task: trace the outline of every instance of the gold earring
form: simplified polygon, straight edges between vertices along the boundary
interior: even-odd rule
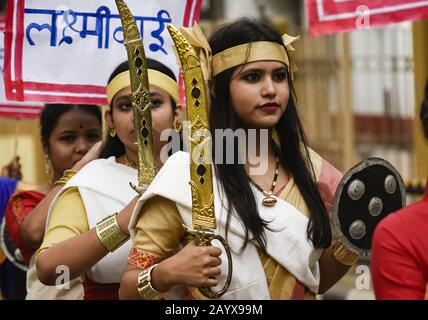
[[[45,171],[47,175],[50,175],[52,172],[52,164],[50,159],[48,155],[46,153],[45,156]]]
[[[110,135],[112,138],[116,136],[117,132],[114,128],[111,128],[110,131]]]
[[[182,123],[180,121],[176,120],[174,123],[174,125],[175,131],[179,133],[181,131],[182,127]]]

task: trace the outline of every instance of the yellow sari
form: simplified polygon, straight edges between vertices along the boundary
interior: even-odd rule
[[[136,235],[133,240],[133,247],[128,258],[129,264],[139,268],[145,269],[156,263],[173,255],[186,235],[182,227],[183,222],[175,203],[170,200],[157,196],[147,200],[143,208],[144,214],[140,215],[136,227]],[[311,292],[290,273],[267,254],[259,249],[259,255],[264,269],[271,298],[275,300],[306,299],[314,299],[316,293]],[[342,175],[330,164],[313,151],[309,151],[320,193],[328,212],[331,211],[333,196]],[[286,186],[276,195],[291,204],[307,217],[309,218],[310,212],[294,180],[291,177]],[[198,290],[188,290],[186,299],[203,299]]]

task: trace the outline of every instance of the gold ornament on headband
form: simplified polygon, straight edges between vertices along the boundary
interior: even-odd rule
[[[294,57],[295,49],[291,44],[300,39],[300,36],[298,36],[294,37],[287,34],[282,34],[282,38],[284,45],[287,49],[289,56],[290,63],[289,67],[292,80],[293,79],[294,73],[298,71],[298,68]]]
[[[179,28],[180,32],[184,35],[191,45],[199,57],[201,67],[205,81],[211,80],[211,68],[212,52],[210,46],[207,41],[203,32],[196,22],[192,28],[181,27]]]

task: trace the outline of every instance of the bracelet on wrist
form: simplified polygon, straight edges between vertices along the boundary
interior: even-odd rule
[[[129,238],[129,235],[125,233],[121,230],[117,220],[117,213],[115,213],[107,217],[97,223],[96,228],[96,232],[97,236],[101,243],[109,252],[113,252],[126,242]]]
[[[337,239],[333,245],[332,250],[333,255],[336,260],[340,263],[344,265],[351,266],[357,262],[360,256],[356,253],[347,248],[340,239]]]
[[[153,270],[158,264],[156,264],[144,270],[139,274],[137,284],[137,289],[139,294],[142,299],[147,300],[158,300],[162,297],[163,293],[158,291],[154,289],[151,283],[152,278],[151,277],[151,273]]]

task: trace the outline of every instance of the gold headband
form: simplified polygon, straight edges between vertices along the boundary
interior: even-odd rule
[[[165,91],[174,101],[176,104],[178,100],[178,86],[177,82],[170,77],[159,71],[152,69],[148,69],[148,76],[150,85],[153,85],[158,87]],[[130,80],[129,70],[126,70],[118,75],[108,84],[107,89],[107,96],[108,104],[110,104],[116,94],[121,90],[126,87],[131,85]]]
[[[284,46],[274,42],[259,41],[261,42],[246,43],[227,49],[215,55],[212,60],[212,75],[213,77],[228,69],[247,63],[264,60],[270,60],[282,62],[289,68],[289,59]]]
[[[229,48],[211,57],[211,49],[202,31],[196,22],[192,28],[187,28],[181,27],[180,29],[200,56],[202,67],[206,80],[210,79],[223,71],[246,63],[265,60],[271,60],[283,62],[288,68],[292,78],[295,71],[297,71],[297,67],[294,62],[293,55],[294,50],[292,43],[301,37],[293,37],[286,34],[282,35],[283,45],[275,42],[262,41],[244,44]]]

